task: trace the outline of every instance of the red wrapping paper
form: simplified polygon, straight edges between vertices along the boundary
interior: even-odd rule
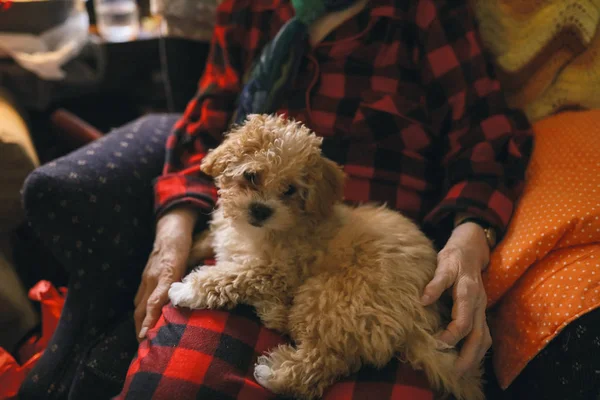
[[[20,386],[26,376],[41,356],[56,328],[64,304],[66,293],[66,288],[57,289],[50,282],[42,280],[29,290],[29,296],[30,299],[41,303],[42,329],[41,336],[33,337],[26,341],[18,351],[19,359],[24,360],[20,363],[7,351],[0,347],[0,399],[12,399],[16,397]]]

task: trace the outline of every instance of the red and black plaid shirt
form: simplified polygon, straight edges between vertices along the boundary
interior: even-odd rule
[[[416,220],[438,228],[456,212],[468,212],[486,220],[502,234],[512,214],[515,201],[521,191],[532,142],[530,126],[522,114],[508,108],[499,84],[483,52],[467,1],[439,0],[370,0],[364,10],[341,25],[305,56],[296,82],[279,112],[301,121],[324,138],[323,153],[343,165],[348,177],[344,196],[351,202],[384,202]],[[197,95],[189,104],[183,117],[176,125],[167,143],[167,157],[163,175],[155,182],[156,206],[159,215],[173,206],[184,203],[193,204],[208,213],[214,206],[217,194],[211,180],[201,173],[199,165],[207,150],[219,144],[233,114],[246,72],[263,47],[294,14],[289,0],[226,0],[220,5],[210,53]]]

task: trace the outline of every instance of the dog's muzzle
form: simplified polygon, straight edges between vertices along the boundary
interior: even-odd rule
[[[254,202],[249,205],[249,221],[251,225],[258,227],[262,226],[266,220],[270,218],[274,212],[272,208],[260,203]]]

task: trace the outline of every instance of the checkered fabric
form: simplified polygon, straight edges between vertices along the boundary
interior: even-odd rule
[[[272,330],[264,328],[250,307],[239,307],[231,312],[221,311],[177,309],[169,305],[164,307],[162,316],[158,323],[148,334],[148,338],[140,346],[137,356],[132,363],[126,379],[124,392],[115,399],[131,400],[135,399],[144,400],[151,399],[264,400],[279,399],[274,394],[258,385],[252,376],[254,365],[258,356],[279,344],[285,343],[285,339]],[[407,365],[396,359],[383,369],[366,368],[332,386],[325,394],[323,400],[434,400],[423,375],[414,371]]]
[[[465,211],[487,221],[502,234],[512,213],[515,201],[521,190],[532,141],[529,124],[522,114],[507,107],[499,84],[482,50],[467,1],[433,0],[371,0],[363,11],[345,22],[304,56],[295,82],[278,112],[303,122],[324,138],[324,154],[343,165],[348,178],[344,195],[349,202],[384,202],[416,220],[439,229],[454,212]],[[196,96],[189,104],[183,118],[177,123],[167,144],[167,156],[163,174],[155,183],[155,205],[159,215],[176,204],[190,203],[208,213],[215,205],[216,191],[210,180],[201,173],[199,164],[207,150],[218,145],[232,117],[245,75],[263,47],[294,14],[289,0],[226,0],[219,6],[210,55]]]

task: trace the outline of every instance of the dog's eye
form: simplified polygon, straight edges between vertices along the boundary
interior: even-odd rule
[[[244,179],[250,183],[255,184],[256,184],[257,178],[257,174],[253,172],[249,171],[245,171],[243,174]]]
[[[287,190],[282,194],[287,197],[291,196],[296,193],[297,189],[295,186],[291,185],[287,188]]]

